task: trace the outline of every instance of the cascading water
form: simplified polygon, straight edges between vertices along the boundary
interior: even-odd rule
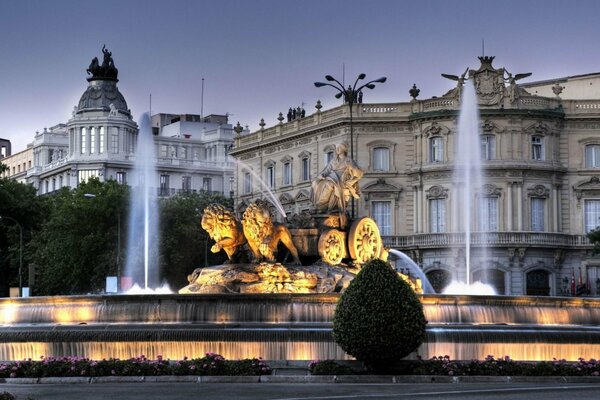
[[[132,182],[127,249],[127,260],[125,270],[125,275],[131,277],[133,283],[147,290],[151,286],[157,286],[159,282],[158,271],[158,261],[159,235],[158,222],[159,216],[158,211],[156,187],[155,183],[156,177],[154,143],[149,115],[145,113],[140,120]]]
[[[417,278],[421,280],[423,292],[425,294],[435,294],[435,291],[430,283],[428,279],[419,266],[409,257],[404,253],[398,250],[394,249],[390,249],[389,252],[398,258],[402,263],[405,268],[408,269],[410,275]]]
[[[463,282],[453,282],[445,289],[444,294],[494,294],[495,292],[491,286],[487,288],[479,282],[476,286],[471,284],[471,260],[472,256],[471,241],[471,235],[475,225],[475,212],[480,206],[476,202],[476,191],[482,187],[483,181],[483,174],[479,127],[479,116],[477,96],[472,81],[467,79],[462,90],[461,107],[455,144],[454,184],[457,196],[453,209],[453,219],[452,228],[453,232],[465,232],[464,267],[465,278]],[[479,248],[479,259],[482,263],[489,258],[485,248]],[[478,230],[482,230],[485,226],[481,223]],[[480,223],[484,221],[476,221]]]

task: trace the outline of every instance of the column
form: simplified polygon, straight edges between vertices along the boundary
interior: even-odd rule
[[[506,226],[506,230],[509,231],[509,232],[513,230],[513,208],[512,187],[513,182],[508,182],[507,195],[507,211]]]
[[[517,185],[517,230],[522,232],[523,228],[523,207],[522,194],[523,182],[518,182]]]
[[[413,189],[413,232],[416,233],[418,232],[418,194],[418,190],[417,186],[414,186]]]

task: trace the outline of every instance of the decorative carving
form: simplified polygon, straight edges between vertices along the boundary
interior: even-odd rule
[[[355,221],[350,229],[349,234],[348,243],[350,255],[354,259],[356,264],[362,264],[374,258],[379,258],[383,248],[381,237],[376,223],[370,218],[364,217]]]
[[[339,265],[346,256],[345,235],[346,234],[336,229],[331,229],[326,231],[320,236],[318,244],[318,252],[324,262],[331,265]]]
[[[527,190],[528,196],[531,197],[544,198],[548,198],[550,193],[549,189],[542,185],[537,185],[528,189]]]
[[[263,260],[274,262],[278,244],[282,242],[293,257],[293,264],[300,264],[297,249],[293,243],[291,235],[288,229],[283,225],[274,223],[269,209],[268,202],[261,200],[257,200],[244,211],[242,222],[243,231],[251,251],[254,258],[254,262],[258,262]]]
[[[556,82],[552,88],[553,93],[559,98],[561,93],[562,93],[563,89],[565,89],[565,86],[562,86],[558,83],[560,82]]]
[[[497,197],[501,196],[501,188],[494,186],[496,185],[490,184],[485,184],[481,187],[480,194],[489,197]]]
[[[549,134],[550,133],[550,129],[548,125],[540,121],[537,122],[525,128],[524,131],[529,134],[540,136],[545,136]]]
[[[412,88],[409,90],[409,94],[412,98],[413,101],[417,101],[416,100],[420,92],[420,89],[417,88],[416,84],[413,84]]]
[[[448,189],[444,188],[440,186],[433,186],[427,190],[426,191],[426,195],[427,199],[432,199],[447,198],[448,196]]]
[[[436,122],[433,122],[429,127],[425,129],[423,133],[427,137],[438,136],[443,135],[447,135],[450,133],[450,129],[447,127]]]
[[[286,218],[286,219],[291,229],[315,228],[317,225],[317,223],[313,216],[307,211],[303,211],[298,214],[296,213],[292,214]]]
[[[247,242],[240,228],[239,222],[233,213],[220,204],[211,204],[204,209],[201,222],[201,226],[216,243],[210,249],[214,253],[224,250],[228,257],[228,262],[234,261],[234,256],[239,248]]]

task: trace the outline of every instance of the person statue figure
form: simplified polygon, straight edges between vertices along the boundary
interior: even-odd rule
[[[290,107],[287,114],[287,122],[291,122],[292,120],[292,108]]]
[[[301,111],[301,118],[304,118],[306,114],[306,112],[304,108],[302,108]]]
[[[296,118],[296,109],[294,109],[296,108],[292,109],[292,120],[295,120]]]
[[[323,170],[317,178],[311,183],[311,198],[314,208],[317,213],[338,213],[340,220],[340,227],[343,228],[347,225],[346,209],[351,196],[357,199],[361,196],[358,182],[364,173],[354,161],[348,155],[348,144],[342,143],[336,147],[336,155]]]

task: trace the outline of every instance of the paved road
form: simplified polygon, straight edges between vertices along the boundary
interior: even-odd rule
[[[149,400],[182,399],[223,400],[239,399],[292,400],[316,400],[365,399],[370,400],[387,399],[486,400],[527,400],[536,399],[551,400],[580,398],[585,400],[600,399],[600,384],[489,384],[462,383],[458,384],[293,384],[232,384],[162,383],[117,383],[115,384],[46,384],[24,385],[0,384],[0,393],[6,391],[16,395],[19,400],[29,397],[35,400],[59,399],[64,400]]]

